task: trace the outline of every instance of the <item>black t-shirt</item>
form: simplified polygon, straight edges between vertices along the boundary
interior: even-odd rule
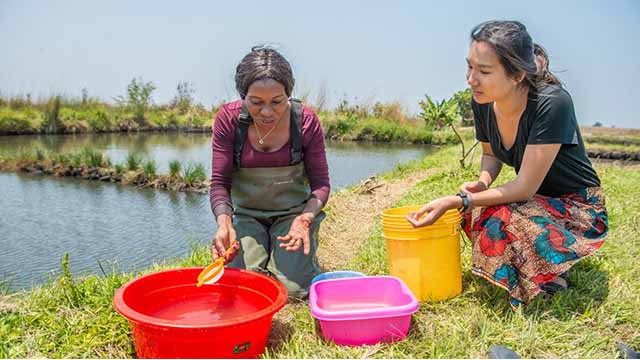
[[[471,101],[475,120],[476,137],[478,141],[490,143],[494,155],[504,163],[515,168],[516,174],[520,170],[526,146],[530,144],[562,144],[560,149],[550,169],[537,192],[538,194],[555,197],[590,187],[600,186],[600,181],[587,155],[576,118],[572,100],[568,92],[560,86],[548,85],[540,93],[530,92],[526,107],[519,122],[517,133],[513,146],[509,149],[505,149],[499,132],[493,107],[493,103],[481,104]]]

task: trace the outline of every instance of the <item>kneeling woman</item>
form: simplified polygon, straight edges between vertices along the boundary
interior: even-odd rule
[[[237,67],[235,76],[236,88],[242,99],[223,105],[216,116],[213,131],[212,148],[211,207],[219,227],[211,248],[213,259],[224,256],[225,250],[231,246],[237,251],[228,258],[229,266],[262,272],[274,276],[286,286],[290,297],[301,298],[306,296],[312,278],[320,272],[316,254],[319,226],[324,217],[322,209],[329,196],[330,188],[323,133],[316,114],[296,100],[290,98],[294,82],[290,65],[283,56],[271,48],[257,47],[244,57]]]
[[[534,45],[524,25],[511,21],[491,21],[479,25],[472,30],[468,59],[467,81],[473,92],[472,106],[475,119],[476,136],[483,149],[480,175],[477,181],[463,184],[459,194],[434,200],[409,217],[414,226],[424,226],[432,223],[448,209],[461,208],[468,210],[464,229],[473,241],[473,272],[510,292],[512,306],[526,304],[542,291],[553,293],[567,288],[565,273],[580,259],[593,253],[602,245],[607,235],[608,223],[604,196],[599,179],[586,154],[570,95],[548,70],[548,60],[543,49]],[[504,164],[515,168],[516,179],[501,186],[489,189]]]

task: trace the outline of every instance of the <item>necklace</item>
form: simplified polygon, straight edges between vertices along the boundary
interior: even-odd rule
[[[263,136],[260,134],[257,123],[255,125],[256,132],[258,136],[259,140],[260,141],[258,141],[260,145],[263,145],[266,138],[276,127],[278,123],[279,119],[280,118],[278,118],[272,128]]]

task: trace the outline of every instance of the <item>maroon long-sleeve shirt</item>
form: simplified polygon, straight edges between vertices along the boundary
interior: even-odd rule
[[[210,195],[211,209],[216,216],[222,213],[232,215],[232,205],[230,191],[232,183],[234,137],[239,115],[242,109],[242,99],[223,105],[217,113],[213,128],[212,141],[212,167]],[[306,173],[309,179],[311,194],[326,204],[330,191],[329,174],[325,151],[324,136],[317,115],[310,109],[302,105],[302,130],[304,162]],[[256,150],[247,139],[241,155],[241,163],[244,168],[289,166],[291,159],[291,146],[289,142],[277,151],[267,153]]]

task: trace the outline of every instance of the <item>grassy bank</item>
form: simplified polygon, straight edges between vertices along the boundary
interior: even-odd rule
[[[125,107],[117,106],[104,103],[76,104],[69,102],[62,102],[57,110],[53,105],[40,105],[34,104],[16,108],[5,106],[0,106],[0,135],[57,133],[64,134],[111,132],[152,131],[210,131],[213,117],[216,112],[200,107],[195,107],[188,112],[184,113],[168,107],[154,107],[146,112],[143,119],[136,119],[135,114]],[[55,121],[55,127],[52,127],[51,123]]]
[[[115,103],[109,103],[83,93],[82,97],[58,96],[34,100],[29,96],[0,97],[0,135],[27,134],[60,134],[153,131],[171,131],[210,132],[213,120],[221,104],[215,104],[208,107],[194,101],[192,88],[186,83],[179,84],[175,98],[165,104],[156,104],[151,99],[151,94],[155,88],[152,83],[145,83],[140,79],[134,79],[127,88],[126,96],[118,96]],[[423,144],[452,144],[460,142],[450,127],[443,125],[438,116],[448,114],[446,118],[460,130],[464,140],[473,138],[469,91],[462,91],[453,95],[451,99],[439,103],[420,101],[422,111],[417,115],[409,115],[406,109],[399,102],[350,104],[344,98],[335,109],[327,110],[324,105],[326,100],[305,100],[310,96],[303,96],[303,102],[317,112],[327,139],[339,140],[389,142]],[[639,160],[640,156],[640,130],[596,127],[582,127],[583,137],[593,157]],[[613,152],[624,152],[631,156],[619,156]],[[450,106],[449,112],[442,110]]]
[[[0,171],[18,171],[38,175],[45,175],[61,177],[69,177],[131,185],[176,191],[195,192],[206,192],[210,184],[203,165],[196,163],[182,163],[176,160],[169,162],[169,174],[158,174],[156,163],[152,160],[145,160],[141,154],[135,152],[129,153],[124,162],[115,164],[105,155],[101,152],[88,147],[78,151],[68,152],[52,152],[41,149],[37,149],[29,151],[24,150],[17,152],[0,152]]]
[[[625,129],[594,127],[582,127],[581,132],[588,149],[595,151],[614,151],[630,153],[640,153],[640,129]]]
[[[215,105],[208,109],[201,105],[194,105],[183,111],[169,105],[149,106],[142,117],[137,117],[133,111],[125,106],[113,105],[96,101],[84,103],[67,99],[57,103],[52,100],[41,103],[16,102],[0,101],[0,135],[63,133],[61,134],[117,132],[154,131],[189,131],[210,132],[212,123],[218,109]],[[383,104],[378,103],[374,108],[360,106],[356,107],[344,107],[338,110],[317,112],[327,139],[428,144],[449,144],[457,141],[452,131],[448,130],[435,131],[425,126],[424,121],[405,114],[397,103]]]
[[[463,294],[457,298],[436,304],[424,303],[414,317],[409,337],[400,343],[351,348],[337,346],[323,340],[306,304],[291,304],[275,318],[266,356],[279,358],[298,357],[312,358],[373,357],[377,358],[472,357],[485,357],[487,348],[494,343],[512,347],[525,357],[615,357],[615,341],[623,341],[636,348],[640,347],[640,318],[636,315],[640,304],[640,268],[634,264],[640,254],[636,239],[640,238],[635,200],[640,198],[640,170],[602,164],[596,166],[605,187],[611,227],[608,242],[596,255],[581,262],[569,276],[574,288],[547,301],[540,298],[522,311],[512,312],[508,304],[506,293],[471,275],[469,245],[463,249]],[[111,302],[115,290],[135,275],[105,269],[102,276],[91,276],[82,278],[62,277],[29,291],[0,296],[0,357],[134,357],[134,352],[127,322],[114,311]],[[403,165],[382,179],[396,179],[435,169],[435,174],[408,191],[398,204],[423,203],[437,196],[453,193],[461,182],[474,177],[478,166],[461,172],[457,167],[458,148],[447,147],[422,160]],[[386,274],[386,252],[379,223],[352,260],[350,268],[372,274]],[[207,264],[209,260],[208,250],[203,246],[195,246],[188,258],[169,260],[144,271],[151,272],[164,268]],[[506,181],[513,177],[511,169],[505,169],[498,181]]]

